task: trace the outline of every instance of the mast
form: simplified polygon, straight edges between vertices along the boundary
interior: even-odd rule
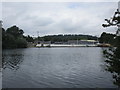
[[[37,31],[37,44],[39,44],[39,31]]]

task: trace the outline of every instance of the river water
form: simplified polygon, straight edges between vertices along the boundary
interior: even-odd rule
[[[97,47],[91,47],[69,48],[65,47],[67,48],[31,48],[21,49],[7,50],[3,50],[3,80],[2,84],[3,88],[114,88],[116,87],[113,83],[112,75],[108,72],[104,70],[104,64],[105,64],[102,51],[103,51],[103,48]]]

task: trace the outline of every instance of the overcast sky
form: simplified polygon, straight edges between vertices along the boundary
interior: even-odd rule
[[[41,36],[45,35],[62,34],[86,34],[99,36],[102,32],[106,31],[111,33],[116,31],[116,27],[110,28],[104,28],[103,29],[102,24],[105,23],[104,19],[112,17],[115,11],[118,7],[118,3],[116,2],[68,2],[56,2],[58,3],[52,2],[9,2],[3,2],[2,5],[2,14],[3,26],[5,29],[14,25],[18,26],[19,27],[24,30],[25,34],[26,35],[37,36],[37,31],[39,31],[39,35]]]

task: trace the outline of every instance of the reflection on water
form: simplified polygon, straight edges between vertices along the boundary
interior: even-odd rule
[[[20,53],[16,53],[16,51],[11,52],[13,51],[12,50],[10,51],[5,51],[3,52],[7,52],[3,54],[2,57],[2,62],[3,66],[2,64],[3,68],[3,69],[8,68],[15,70],[19,69],[19,65],[23,60],[23,55],[20,51]],[[19,50],[18,49],[18,51],[19,51]]]
[[[103,71],[103,69],[101,66],[104,62],[102,50],[101,48],[96,48],[88,47],[86,48],[82,47],[80,48],[33,48],[21,49],[7,50],[3,51],[3,68],[4,66],[3,73],[3,88],[51,88],[99,88],[116,88],[116,87],[112,82],[112,77],[110,73]]]
[[[105,58],[106,56],[106,61],[105,59],[106,65],[106,70],[112,73],[113,77],[113,83],[119,86],[120,88],[120,47],[115,48],[113,47],[110,48],[106,50],[104,50],[104,53],[103,51]]]

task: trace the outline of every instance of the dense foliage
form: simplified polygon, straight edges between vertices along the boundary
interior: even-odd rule
[[[26,48],[27,46],[27,42],[25,38],[23,36],[24,31],[21,29],[20,30],[17,26],[13,26],[11,27],[6,30],[3,28],[2,29],[2,47],[3,49],[10,48]]]
[[[116,47],[112,47],[107,50],[104,50],[103,52],[106,59],[105,58],[106,66],[106,70],[112,73],[113,74],[113,78],[114,82],[113,80],[114,84],[115,84],[119,86],[120,86],[120,42],[117,42],[118,46]],[[116,37],[119,39],[116,39],[120,41],[120,37]]]
[[[79,34],[79,35],[74,34],[70,35],[72,34],[64,35],[60,34],[62,35],[50,35],[42,37],[39,37],[38,40],[40,41],[44,40],[45,41],[50,41],[54,43],[55,42],[67,42],[69,40],[97,40],[97,37],[96,36],[86,35]]]
[[[119,28],[118,29],[115,36],[114,42],[116,47],[112,47],[107,50],[106,50],[103,52],[105,57],[107,58],[105,60],[106,64],[106,70],[112,73],[113,77],[113,80],[114,84],[118,85],[120,88],[120,37],[119,32],[120,32]],[[118,26],[119,27],[120,21],[120,15],[119,17],[120,12],[117,8],[117,12],[116,10],[114,17],[113,15],[113,18],[109,19],[105,19],[106,22],[107,20],[107,24],[104,24],[101,26],[105,27],[114,26]],[[102,39],[105,39],[106,34],[104,32],[101,37],[103,37],[101,38],[102,40],[100,41],[105,41]]]
[[[116,35],[115,34],[111,34],[109,33],[103,32],[100,37],[99,40],[100,43],[109,43],[107,44],[115,45],[115,37]]]
[[[33,36],[32,38],[29,34],[28,36],[23,36],[26,40],[28,42],[34,42]]]

